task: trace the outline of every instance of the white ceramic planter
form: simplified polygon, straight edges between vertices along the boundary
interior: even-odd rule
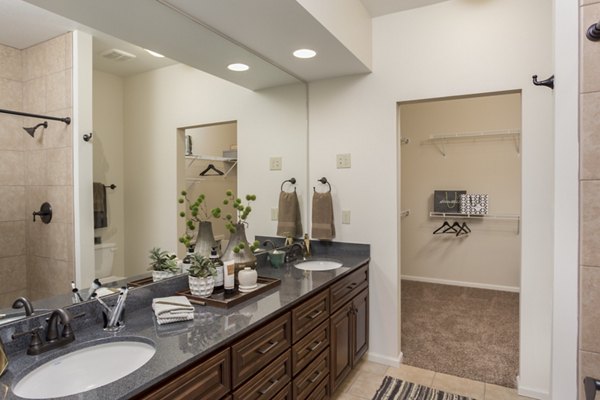
[[[211,295],[213,291],[215,282],[213,277],[211,276],[207,278],[201,278],[189,276],[189,287],[192,294],[198,296],[207,297]]]
[[[155,282],[171,277],[175,276],[176,274],[175,272],[167,271],[152,271],[152,277],[154,282]]]

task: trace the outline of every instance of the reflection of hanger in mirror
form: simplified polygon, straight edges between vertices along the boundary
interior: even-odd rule
[[[463,222],[462,225],[460,225],[458,232],[457,231],[456,236],[465,235],[469,234],[471,231],[471,229],[467,226],[466,222]]]
[[[445,232],[440,232],[442,229],[447,228],[445,229],[450,229],[451,227],[447,221],[444,221],[442,225],[435,230],[434,230],[433,234],[438,234],[446,232],[444,231]]]
[[[216,168],[213,164],[209,164],[206,169],[201,172],[200,172],[199,176],[220,176],[225,174],[220,170]],[[210,172],[212,170],[216,172],[213,174],[208,174],[209,170]]]

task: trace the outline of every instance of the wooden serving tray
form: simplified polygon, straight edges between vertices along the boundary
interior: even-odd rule
[[[225,297],[224,291],[212,294],[208,297],[204,297],[192,295],[189,289],[177,292],[176,294],[186,296],[192,304],[207,305],[222,308],[229,308],[244,302],[281,284],[280,280],[275,278],[262,277],[258,276],[257,283],[258,287],[254,290],[250,292],[237,292],[233,295]]]
[[[151,275],[150,277],[143,278],[127,282],[127,286],[132,287],[140,287],[148,284],[153,283],[153,279]]]

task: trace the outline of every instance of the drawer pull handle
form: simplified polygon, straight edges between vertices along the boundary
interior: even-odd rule
[[[355,288],[355,287],[359,284],[355,282],[351,284],[346,287],[347,289],[351,289],[350,290]]]
[[[314,312],[307,317],[308,318],[312,320],[316,318],[321,314],[323,313],[323,310],[315,310]]]
[[[263,349],[258,349],[257,352],[263,355],[267,353],[278,345],[279,341],[272,341],[271,340],[270,345]]]
[[[315,383],[321,375],[321,371],[316,371],[316,375],[312,378],[309,379],[310,384],[311,383]]]
[[[275,380],[272,380],[270,385],[265,389],[263,389],[259,390],[259,394],[264,395],[270,391],[271,389],[277,385],[279,381],[278,379],[273,379]]]
[[[315,342],[310,346],[307,348],[311,351],[317,350],[316,349],[324,342],[320,341],[317,341],[319,342]]]

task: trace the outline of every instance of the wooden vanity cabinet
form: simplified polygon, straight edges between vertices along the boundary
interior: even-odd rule
[[[368,291],[368,271],[366,265],[331,287],[331,300],[332,308],[339,307],[331,316],[330,321],[330,388],[332,393],[336,390],[368,349],[369,312]],[[340,306],[342,300],[348,301]],[[358,294],[357,289],[362,289]]]
[[[346,277],[310,297],[283,314],[278,315],[265,325],[233,342],[230,346],[161,382],[135,398],[140,399],[173,399],[240,400],[244,399],[279,400],[319,400],[328,399],[368,349],[368,327],[369,323],[368,300],[368,265],[364,265]]]

